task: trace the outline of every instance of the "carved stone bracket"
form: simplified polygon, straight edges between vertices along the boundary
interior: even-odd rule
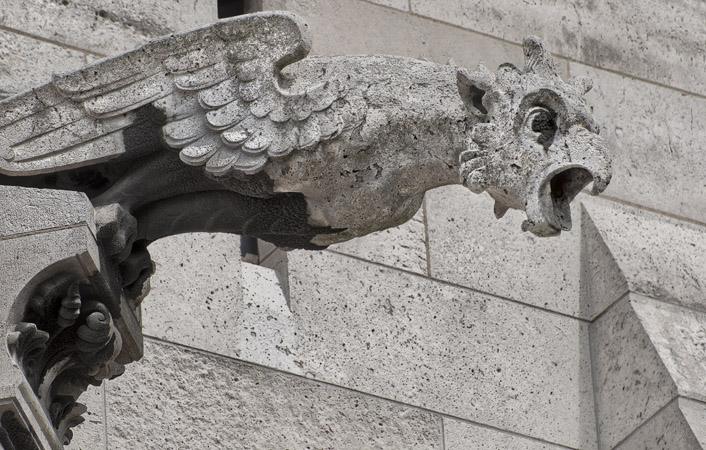
[[[12,355],[20,366],[50,419],[58,435],[64,444],[68,444],[73,436],[70,428],[83,422],[81,415],[87,410],[77,399],[90,385],[100,385],[103,379],[116,377],[124,372],[124,365],[114,362],[122,347],[121,336],[106,305],[88,295],[82,295],[80,282],[77,276],[69,273],[58,273],[40,285],[31,299],[22,322],[15,326],[15,331],[8,336],[8,345]]]
[[[94,209],[82,194],[0,186],[0,200],[22,205],[32,203],[36,208],[19,208],[0,218],[0,266],[6,269],[0,275],[0,312],[6,319],[0,323],[0,335],[6,339],[7,352],[0,352],[0,445],[6,449],[61,449],[71,441],[73,427],[81,423],[86,407],[79,402],[79,397],[88,387],[122,374],[125,365],[142,357],[142,340],[138,304],[148,289],[142,287],[152,270],[149,254],[139,249],[129,254],[139,256],[143,269],[139,273],[139,296],[129,295],[136,279],[124,280],[124,260],[109,254],[101,240],[95,237],[101,231],[94,223]]]

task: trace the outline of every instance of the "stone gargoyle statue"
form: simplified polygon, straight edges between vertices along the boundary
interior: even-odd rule
[[[393,56],[306,57],[311,45],[307,27],[298,17],[281,11],[235,17],[203,28],[154,40],[138,49],[56,77],[47,84],[0,101],[0,185],[83,191],[94,205],[101,268],[87,278],[72,272],[46,273],[35,284],[6,343],[50,420],[56,442],[68,442],[84,408],[76,400],[86,387],[122,373],[122,366],[142,356],[139,322],[132,313],[143,296],[153,268],[146,245],[170,234],[194,231],[222,231],[259,237],[282,247],[315,249],[403,223],[414,215],[428,189],[459,182],[477,194],[486,191],[496,200],[495,213],[499,218],[509,207],[527,212],[523,230],[547,237],[571,228],[570,200],[591,181],[594,194],[603,191],[612,176],[605,146],[583,96],[591,87],[585,77],[563,82],[549,53],[536,37],[524,40],[525,69],[504,63],[494,74],[481,65],[474,73],[458,67]]]
[[[287,12],[271,12],[235,17],[199,29],[154,40],[133,51],[91,65],[71,73],[54,76],[50,82],[0,102],[0,184],[84,191],[93,202],[104,252],[124,263],[136,258],[122,274],[132,282],[146,274],[146,244],[164,236],[189,231],[219,231],[256,236],[282,247],[315,249],[403,223],[417,211],[427,189],[460,182],[476,193],[487,191],[496,201],[495,213],[499,218],[509,207],[528,213],[522,228],[540,236],[550,236],[571,228],[570,200],[592,181],[594,194],[607,187],[611,173],[605,145],[583,96],[592,86],[586,77],[563,82],[548,51],[536,37],[524,41],[525,69],[505,63],[493,74],[481,65],[475,73],[453,66],[393,56],[307,57],[311,43],[306,23]]]

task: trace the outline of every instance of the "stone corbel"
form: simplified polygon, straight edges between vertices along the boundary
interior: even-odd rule
[[[12,187],[0,187],[0,195],[7,204],[33,205],[29,208],[18,207],[0,219],[0,265],[5,269],[1,276],[3,287],[0,302],[1,314],[7,319],[0,327],[0,331],[6,339],[7,351],[0,354],[0,442],[5,449],[60,449],[71,441],[71,428],[81,422],[85,407],[77,401],[89,385],[98,385],[105,379],[121,375],[124,365],[142,356],[142,339],[136,305],[122,294],[122,289],[111,284],[113,268],[96,241],[92,206],[82,194],[63,191],[51,191]]]

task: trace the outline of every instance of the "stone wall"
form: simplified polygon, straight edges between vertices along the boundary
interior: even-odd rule
[[[290,251],[283,271],[241,262],[238,236],[198,234],[172,237],[155,243],[150,249],[157,266],[150,296],[142,304],[145,356],[122,376],[85,394],[90,410],[69,448],[82,449],[220,448],[363,449],[694,449],[706,446],[706,323],[705,284],[706,160],[703,156],[706,128],[705,3],[694,0],[666,4],[662,2],[395,0],[262,0],[250,8],[292,10],[308,20],[313,33],[315,54],[385,53],[454,62],[472,69],[482,60],[489,68],[507,61],[522,64],[521,38],[529,34],[540,35],[561,62],[566,75],[589,75],[595,86],[588,96],[614,157],[614,179],[603,197],[581,195],[574,203],[575,230],[558,238],[540,239],[519,230],[523,214],[510,212],[498,222],[492,215],[492,200],[455,186],[429,192],[418,215],[405,225],[318,252]],[[51,72],[71,70],[97,58],[130,49],[145,39],[216,20],[217,8],[214,0],[163,0],[155,2],[112,0],[0,0],[0,92],[17,92],[45,80]],[[0,233],[0,244],[12,241],[11,235]]]

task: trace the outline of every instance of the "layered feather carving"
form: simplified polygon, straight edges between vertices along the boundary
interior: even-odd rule
[[[276,12],[237,17],[196,30],[152,41],[133,51],[97,63],[72,73],[57,76],[48,84],[0,102],[0,173],[15,174],[47,173],[97,163],[126,153],[122,131],[134,123],[136,110],[151,103],[165,113],[167,122],[163,129],[164,140],[169,146],[180,149],[180,159],[187,164],[201,166],[212,175],[223,175],[235,170],[253,174],[263,169],[271,158],[283,158],[295,151],[311,149],[359,125],[364,117],[365,103],[347,98],[348,90],[341,80],[326,80],[298,91],[284,89],[279,82],[281,68],[307,56],[310,46],[306,25],[294,15]]]

